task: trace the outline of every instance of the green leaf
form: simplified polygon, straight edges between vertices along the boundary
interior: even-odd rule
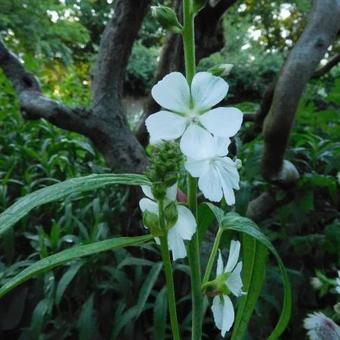
[[[46,187],[25,196],[20,199],[0,215],[0,236],[23,217],[29,213],[32,209],[41,205],[54,201],[59,200],[71,194],[78,194],[82,192],[94,190],[109,185],[119,184],[132,185],[149,185],[150,183],[148,179],[144,176],[135,174],[96,174],[88,176],[82,177],[72,179]]]
[[[72,265],[65,273],[60,280],[56,289],[55,298],[56,305],[57,304],[59,304],[64,293],[66,289],[76,275],[82,265],[82,263],[81,262],[77,262]]]
[[[94,296],[92,293],[91,295],[82,306],[81,311],[78,322],[78,328],[79,332],[78,339],[81,340],[90,340],[95,338],[96,328],[96,321],[94,315]]]
[[[251,220],[241,216],[236,213],[232,212],[226,214],[219,208],[210,203],[206,203],[215,215],[221,228],[226,231],[229,230],[237,231],[248,235],[254,238],[265,246],[273,254],[277,261],[281,272],[283,283],[284,291],[283,306],[279,320],[274,330],[268,338],[268,340],[273,340],[279,338],[287,326],[291,315],[292,303],[292,292],[287,272],[285,267],[278,253],[272,244],[264,234],[260,231],[255,223]]]
[[[145,304],[158,277],[163,264],[164,263],[160,262],[154,265],[150,271],[141,288],[140,291],[137,304],[138,307],[136,315],[137,319],[143,311],[145,306]]]
[[[138,306],[136,305],[127,310],[123,313],[120,313],[119,318],[114,323],[111,335],[111,340],[119,339],[118,338],[118,337],[123,328],[129,323],[133,325],[138,311]]]
[[[166,287],[163,287],[163,288],[158,294],[155,301],[154,305],[153,316],[154,324],[153,331],[154,333],[153,338],[156,339],[165,339],[166,332],[167,318],[167,302]]]
[[[247,293],[239,299],[237,307],[237,312],[233,328],[232,339],[235,340],[242,340],[247,330],[247,326],[254,311],[257,300],[259,297],[264,283],[268,252],[265,246],[250,236],[244,233],[242,236],[243,265],[242,274],[243,290]]]
[[[140,245],[152,239],[152,235],[144,235],[146,236],[125,237],[110,239],[85,245],[76,246],[53,255],[44,258],[28,267],[4,284],[0,289],[0,298],[19,285],[36,275],[43,273],[64,263],[82,257],[95,254],[101,252],[123,247]]]

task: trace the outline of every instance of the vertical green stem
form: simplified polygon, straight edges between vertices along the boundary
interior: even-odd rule
[[[160,245],[165,275],[166,281],[166,287],[171,326],[173,338],[175,340],[180,340],[180,333],[178,323],[176,307],[176,302],[173,275],[171,262],[169,254],[167,235],[165,232],[165,236],[160,237]],[[164,207],[164,202],[160,200],[159,205],[159,216],[160,226],[162,230],[165,230]]]
[[[195,59],[195,45],[194,22],[194,15],[192,12],[192,0],[183,0],[183,40],[185,63],[186,77],[189,84],[191,84],[193,78],[195,74],[196,63]]]
[[[203,299],[201,289],[201,275],[200,258],[198,233],[197,231],[188,245],[188,258],[191,271],[192,308],[192,340],[200,340],[202,336]],[[186,78],[190,86],[195,73],[195,46],[194,23],[194,15],[192,11],[192,0],[183,0],[183,21],[184,25],[183,30],[183,41],[185,60]],[[188,204],[197,221],[197,181],[188,174]]]
[[[202,282],[202,286],[203,285],[209,281],[211,274],[211,273],[215,260],[218,250],[221,237],[223,233],[223,231],[220,227],[218,231],[219,232],[217,232],[210,256],[208,261],[204,277]]]

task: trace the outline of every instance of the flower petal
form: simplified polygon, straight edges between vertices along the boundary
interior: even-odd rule
[[[209,160],[195,160],[188,158],[184,165],[186,170],[190,173],[191,176],[195,177],[199,177],[205,172],[209,170]]]
[[[220,77],[213,76],[210,72],[199,72],[194,76],[191,87],[191,93],[193,100],[195,110],[203,111],[207,110],[215,105],[221,101],[226,95],[229,87],[226,81]]]
[[[228,148],[231,142],[229,138],[215,137],[214,136],[215,145],[216,155],[222,157],[222,156],[226,156],[228,153]]]
[[[229,331],[234,321],[235,316],[234,311],[234,309],[230,298],[226,295],[222,296],[215,296],[213,300],[212,310],[216,327],[220,330],[221,330],[221,334],[224,338],[226,332]]]
[[[175,184],[168,188],[167,187],[166,194],[166,198],[171,201],[176,201],[177,189],[177,181]]]
[[[186,130],[183,135],[180,142],[180,147],[183,154],[192,159],[197,160],[201,160],[215,156],[215,143],[212,135],[206,130],[202,128],[195,124],[191,124]]]
[[[222,107],[211,110],[199,117],[199,119],[203,126],[208,130],[215,136],[223,137],[225,138],[234,136],[239,130],[241,126],[243,118],[242,112],[236,108],[227,108]]]
[[[152,193],[151,187],[147,185],[142,185],[141,187],[144,194],[144,195],[153,200],[154,200],[154,197]]]
[[[223,302],[222,297],[217,295],[217,296],[214,297],[212,305],[212,311],[216,327],[220,330],[222,329],[223,311]]]
[[[223,313],[222,326],[221,333],[223,337],[224,337],[227,331],[229,331],[232,326],[234,322],[235,316],[234,309],[230,298],[226,295],[223,296],[224,300]]]
[[[236,167],[233,161],[228,158],[229,157],[224,157],[214,162],[218,171],[219,175],[220,182],[223,190],[223,194],[228,205],[235,205],[235,195],[233,189],[240,189],[238,184],[239,180],[239,175]]]
[[[174,228],[176,229],[178,234],[180,235],[183,240],[191,240],[191,239],[197,228],[197,224],[195,219],[192,213],[189,209],[184,206],[178,204],[177,208],[178,214],[178,218],[176,224],[170,229]]]
[[[213,165],[209,165],[209,170],[205,172],[199,177],[198,186],[199,188],[202,192],[205,197],[211,201],[216,202],[222,201],[221,200],[223,196],[222,189],[220,181],[219,173]]]
[[[189,111],[190,101],[190,91],[189,86],[185,77],[181,73],[177,72],[172,72],[164,77],[164,78],[155,85],[153,87],[151,92],[154,99],[158,104],[164,108],[175,112],[179,112],[183,113]]]
[[[153,201],[147,198],[142,198],[139,202],[139,206],[142,212],[146,211],[146,210],[152,213],[154,213],[158,214],[158,204]]]
[[[222,261],[221,251],[219,250],[218,258],[217,263],[216,272],[216,276],[218,276],[222,274],[223,272],[223,259]]]
[[[185,130],[187,122],[187,120],[179,115],[171,112],[165,111],[160,111],[153,114],[148,117],[145,122],[147,130],[150,135],[150,140],[153,144],[157,143],[162,140],[171,140],[179,138]]]
[[[242,287],[243,285],[241,277],[242,266],[242,262],[239,262],[226,281],[226,284],[230,291],[237,297],[242,295]]]
[[[180,259],[186,257],[186,251],[185,244],[178,230],[178,228],[173,227],[169,230],[168,235],[168,246],[169,248],[172,252],[172,257],[174,261],[178,259]]]
[[[228,259],[227,264],[224,271],[227,272],[232,272],[236,265],[239,257],[240,249],[241,245],[239,241],[232,240],[230,244],[229,256]]]

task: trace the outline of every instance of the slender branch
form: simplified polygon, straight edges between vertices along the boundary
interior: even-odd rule
[[[315,71],[312,77],[313,78],[318,78],[323,76],[326,74],[334,67],[340,62],[340,54],[338,54],[333,57],[322,67]]]

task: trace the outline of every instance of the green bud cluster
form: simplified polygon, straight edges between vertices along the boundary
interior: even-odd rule
[[[179,170],[183,159],[178,144],[173,142],[166,143],[162,143],[159,147],[155,148],[152,154],[151,159],[151,163],[149,167],[146,172],[146,176],[149,178],[152,183],[152,192],[156,200],[164,200],[166,193],[166,189],[170,187],[176,183],[178,179]]]

